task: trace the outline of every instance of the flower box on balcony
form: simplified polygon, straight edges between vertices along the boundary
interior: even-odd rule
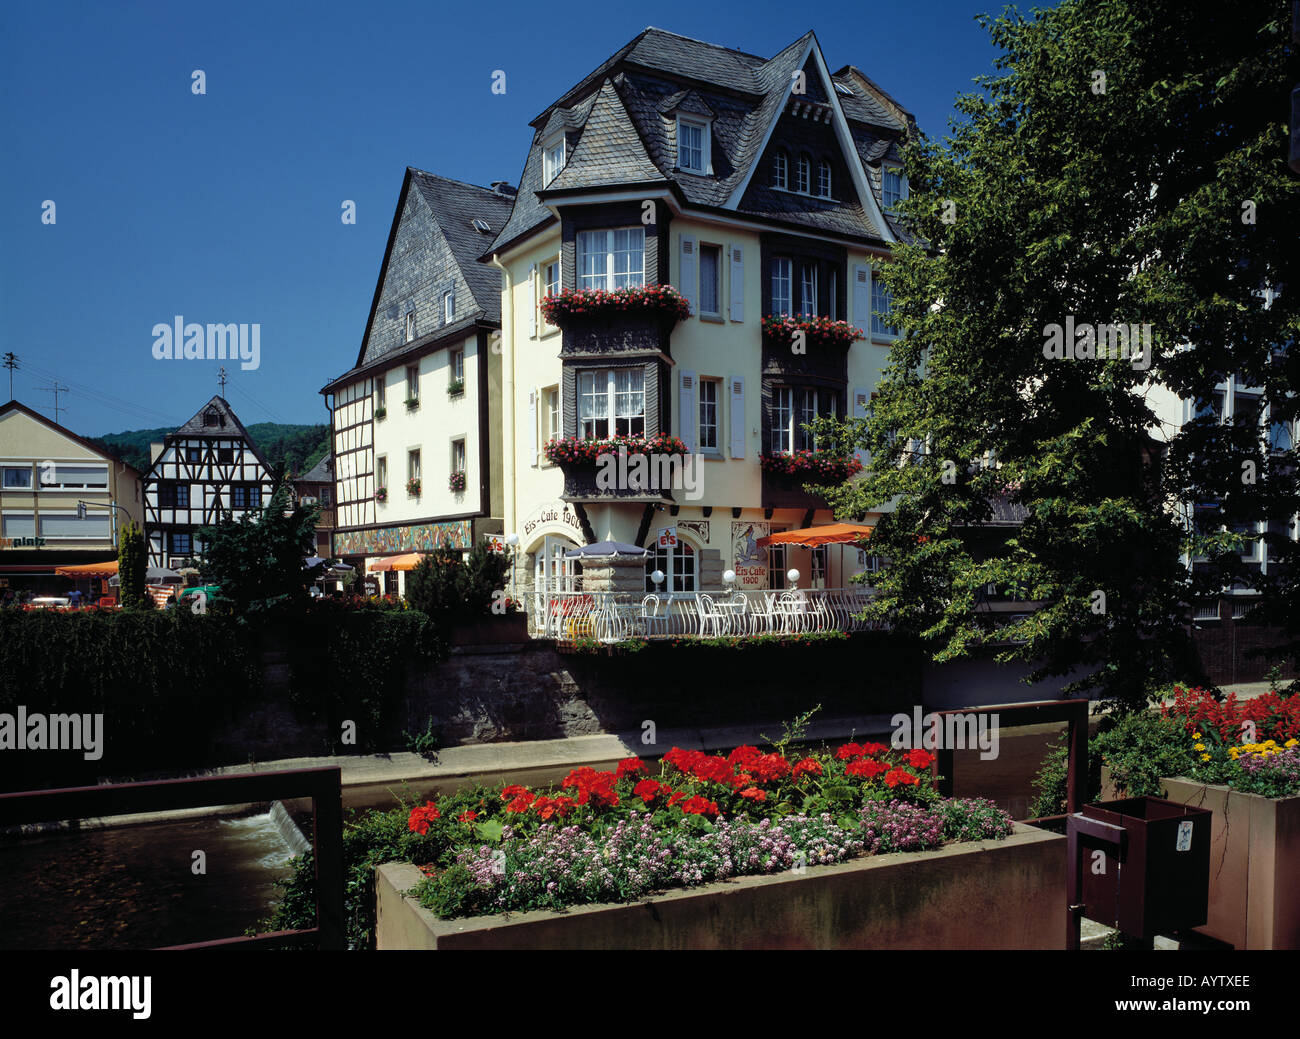
[[[672,285],[655,284],[646,286],[609,290],[587,289],[572,290],[568,289],[541,300],[541,310],[547,323],[563,328],[574,318],[602,317],[616,314],[659,315],[670,318],[675,322],[690,316],[690,304]]]
[[[448,387],[448,395],[453,398],[463,395],[465,388],[464,380],[453,380]]]
[[[564,499],[569,500],[591,500],[612,499],[642,501],[671,502],[670,488],[684,484],[683,459],[688,452],[686,446],[680,439],[664,434],[648,437],[618,437],[599,439],[562,438],[548,442],[543,449],[546,458],[560,467],[565,475]]]
[[[653,896],[634,903],[575,907],[562,912],[544,910],[447,920],[438,919],[407,893],[425,877],[415,865],[393,862],[376,868],[376,948],[381,949],[632,949],[723,949],[746,948],[823,949],[1062,949],[1065,943],[1065,837],[1018,824],[1007,838],[957,843],[931,851],[880,854],[831,865],[813,865],[772,875],[752,875]]]
[[[418,478],[414,478],[407,481],[406,488],[408,496],[415,498],[419,498],[421,493],[421,480]]]
[[[689,303],[670,285],[651,285],[646,287],[615,290],[568,290],[543,301],[546,320],[562,329],[561,356],[565,358],[588,358],[630,354],[644,356],[670,353],[671,332],[674,325],[689,314]]]
[[[764,472],[779,476],[797,477],[800,482],[830,485],[843,483],[863,470],[863,464],[853,456],[845,456],[807,450],[790,452],[764,453],[760,456],[760,463]]]
[[[450,491],[458,493],[463,492],[466,486],[466,474],[462,471],[459,471],[450,473],[448,484]]]
[[[376,501],[382,503],[387,501],[388,493],[385,487],[376,488],[374,497]]]
[[[801,343],[803,347],[836,347],[847,349],[856,340],[864,337],[863,331],[846,321],[820,317],[794,316],[782,313],[764,316],[761,323],[763,336],[774,344],[794,346]]]
[[[420,401],[418,397],[405,399],[405,405],[408,411],[417,411],[420,405]]]

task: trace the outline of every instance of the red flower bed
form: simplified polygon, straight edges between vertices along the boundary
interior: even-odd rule
[[[1238,743],[1243,735],[1243,723],[1250,722],[1254,729],[1253,742],[1269,739],[1280,741],[1300,737],[1300,694],[1285,696],[1275,690],[1253,699],[1239,700],[1233,692],[1220,702],[1211,692],[1202,688],[1186,690],[1176,686],[1173,705],[1162,705],[1162,715],[1180,720],[1188,733],[1212,729],[1228,744]]]
[[[760,455],[760,463],[764,471],[780,475],[804,477],[810,482],[830,483],[843,483],[863,470],[863,465],[857,458],[839,456],[805,450],[789,453],[764,453]]]
[[[778,344],[787,344],[792,342],[796,332],[802,331],[805,336],[805,342],[810,345],[831,345],[847,348],[857,339],[865,337],[863,331],[843,320],[834,320],[827,317],[801,317],[784,314],[764,316],[761,323],[763,334]]]
[[[603,455],[617,456],[623,450],[630,457],[636,455],[686,455],[688,450],[684,442],[676,437],[661,433],[648,438],[642,437],[619,436],[600,439],[585,439],[574,437],[558,438],[547,442],[543,447],[543,452],[547,459],[554,463],[581,463],[595,465]]]
[[[582,289],[577,290],[567,289],[543,299],[540,306],[547,323],[562,327],[566,319],[575,315],[604,315],[616,313],[643,313],[660,314],[680,321],[691,314],[689,302],[672,285],[654,284],[641,287],[610,290]]]

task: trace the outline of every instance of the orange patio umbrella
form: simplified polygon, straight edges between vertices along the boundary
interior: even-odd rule
[[[392,571],[409,571],[414,569],[424,557],[424,553],[414,552],[386,557],[369,566],[368,569],[370,573]]]
[[[73,565],[55,568],[55,574],[72,578],[91,578],[112,576],[118,573],[118,562],[114,560],[100,563]]]
[[[756,544],[761,547],[784,544],[789,545],[816,546],[832,544],[851,544],[869,537],[875,528],[866,524],[835,523],[824,525],[776,533],[757,539]]]

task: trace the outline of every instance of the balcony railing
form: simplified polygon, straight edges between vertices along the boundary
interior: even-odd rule
[[[702,637],[750,637],[763,634],[793,635],[811,632],[885,630],[884,623],[864,619],[862,615],[873,594],[860,586],[851,588],[690,593],[536,592],[530,616],[530,633],[537,638],[553,638],[570,641],[589,637],[610,644],[633,638]]]

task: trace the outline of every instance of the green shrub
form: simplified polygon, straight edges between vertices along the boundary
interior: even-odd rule
[[[1154,713],[1136,712],[1120,716],[1108,715],[1103,720],[1102,729],[1090,742],[1090,757],[1096,757],[1108,767],[1114,787],[1128,797],[1159,796],[1162,789],[1159,778],[1187,775],[1197,764],[1181,722]]]
[[[509,555],[496,551],[481,541],[462,561],[459,551],[448,548],[440,548],[426,555],[407,578],[407,597],[412,607],[435,619],[440,628],[452,618],[491,616],[493,602],[505,593],[510,565]]]
[[[147,567],[147,556],[144,532],[135,521],[131,520],[122,529],[120,534],[118,563],[120,604],[126,609],[146,609],[152,607],[152,601],[146,593]]]

